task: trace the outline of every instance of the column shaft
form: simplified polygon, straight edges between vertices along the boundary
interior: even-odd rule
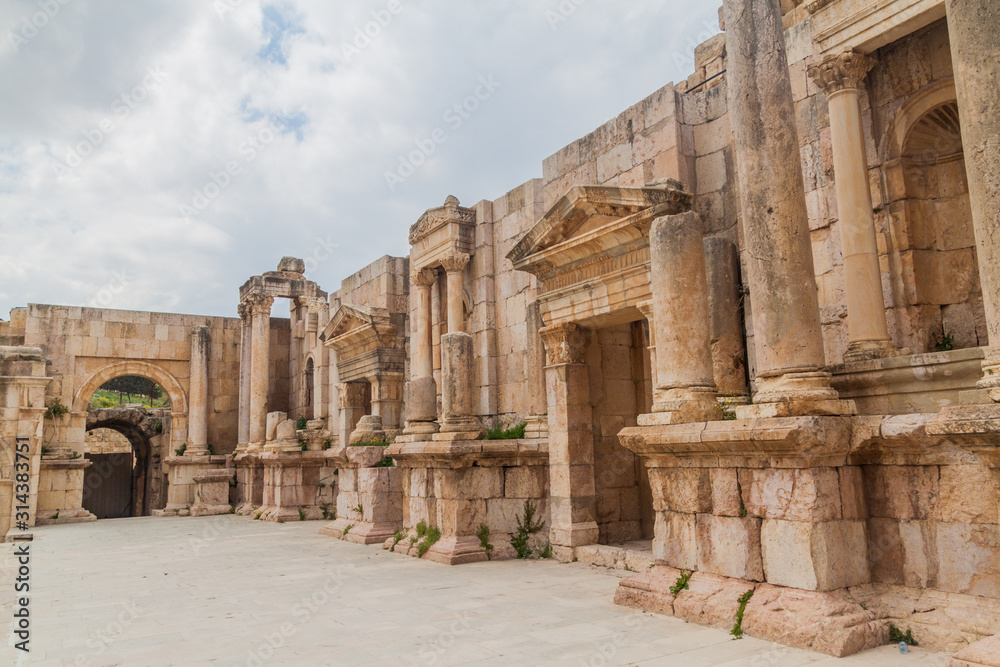
[[[997,85],[997,75],[1000,69],[1000,5],[994,0],[945,0],[961,122],[961,128],[981,281],[990,347],[984,363],[984,378],[979,386],[990,391],[992,399],[1000,402],[1000,232],[1000,105],[1000,92]]]
[[[245,450],[250,438],[250,387],[252,356],[252,321],[248,306],[241,304],[238,309],[241,319],[241,335],[239,391],[238,444],[237,448],[241,452]]]
[[[270,315],[273,298],[264,296],[251,297],[252,321],[252,343],[250,393],[250,449],[257,451],[263,448],[266,438],[266,424],[269,381]]]
[[[207,455],[208,433],[208,368],[210,340],[208,326],[196,326],[191,329],[189,408],[187,455],[196,456]]]
[[[437,389],[433,374],[433,349],[431,299],[431,287],[436,281],[436,271],[426,268],[414,275],[412,282],[415,297],[414,332],[412,344],[412,361],[407,432],[412,433],[434,433],[437,429],[435,425],[431,425],[437,418]]]

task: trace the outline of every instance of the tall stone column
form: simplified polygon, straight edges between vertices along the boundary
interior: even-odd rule
[[[862,81],[875,63],[864,55],[852,51],[831,56],[809,69],[809,75],[828,97],[835,176],[843,256],[849,344],[844,361],[855,361],[891,355],[895,348],[888,331],[881,277],[860,103],[860,87]]]
[[[209,454],[208,445],[208,387],[210,339],[208,326],[194,326],[191,331],[189,408],[188,431],[188,440],[185,455],[192,456],[204,456]]]
[[[961,127],[980,274],[990,346],[984,364],[984,375],[980,388],[989,389],[992,400],[1000,402],[1000,112],[1000,86],[996,83],[1000,66],[1000,5],[994,0],[945,0],[961,123]]]
[[[456,438],[474,440],[484,433],[482,423],[475,414],[475,386],[473,372],[473,337],[463,331],[442,335],[442,412],[441,433],[454,433]]]
[[[845,414],[854,409],[850,402],[840,402],[826,369],[816,284],[787,57],[779,3],[774,0],[725,0],[724,10],[726,27],[730,105],[739,183],[756,352],[758,391],[753,400],[767,406],[742,406],[736,410],[741,417],[787,416],[793,414]]]
[[[250,390],[250,442],[247,451],[262,451],[266,438],[266,424],[269,381],[270,313],[274,298],[263,295],[251,295],[248,300],[252,316],[252,338]]]
[[[241,336],[240,359],[238,428],[238,436],[237,453],[245,452],[250,438],[250,387],[252,356],[252,323],[250,309],[247,303],[239,303],[238,310],[241,320]]]
[[[372,414],[381,417],[384,428],[390,430],[397,430],[400,426],[403,378],[402,373],[380,372],[367,377],[371,387],[372,399]]]
[[[458,333],[464,330],[464,270],[470,260],[470,254],[459,253],[446,258],[441,262],[447,277],[447,325],[449,333]]]
[[[657,342],[655,386],[658,391],[653,406],[655,417],[647,414],[645,422],[658,424],[709,421],[720,417],[711,350],[710,316],[701,219],[696,212],[687,212],[682,214],[662,217],[653,222],[650,230],[651,282],[655,336]]]
[[[412,355],[410,391],[406,432],[410,434],[436,433],[438,428],[435,422],[437,415],[437,389],[433,374],[433,356],[431,298],[431,288],[436,280],[436,273],[433,269],[425,268],[414,275],[412,281],[416,305],[413,326]]]
[[[538,302],[534,301],[527,306],[527,347],[526,354],[527,374],[530,402],[529,408],[530,413],[526,418],[527,423],[525,431],[528,438],[538,438],[545,437],[548,431],[547,418],[547,408],[545,374],[545,352],[539,331],[543,327],[543,323]]]
[[[596,543],[599,537],[599,529],[596,520],[596,490],[594,464],[593,417],[589,393],[589,374],[584,358],[589,332],[575,324],[569,323],[549,326],[540,330],[547,354],[546,381],[549,421],[550,503],[551,540],[561,560],[572,557],[572,548]]]

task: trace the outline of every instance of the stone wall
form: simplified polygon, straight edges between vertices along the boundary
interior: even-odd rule
[[[128,439],[122,434],[112,429],[106,428],[100,428],[88,431],[86,435],[85,446],[85,453],[92,454],[132,453],[132,446]]]

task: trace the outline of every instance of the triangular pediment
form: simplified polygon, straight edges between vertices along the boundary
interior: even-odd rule
[[[507,256],[516,266],[522,265],[534,255],[564,243],[575,237],[583,237],[607,225],[626,218],[635,218],[639,223],[636,227],[638,233],[648,234],[648,223],[642,228],[643,212],[655,210],[658,215],[668,215],[681,213],[690,210],[692,198],[690,194],[682,190],[680,184],[672,181],[665,186],[636,188],[588,185],[574,186],[522,237]]]
[[[328,341],[358,329],[367,327],[373,329],[391,325],[390,315],[386,309],[346,304],[341,304],[322,333],[321,340]]]

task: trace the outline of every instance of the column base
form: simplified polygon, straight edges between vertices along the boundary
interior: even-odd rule
[[[452,537],[443,537],[427,551],[425,558],[431,561],[447,565],[455,565],[485,561],[488,560],[487,554],[478,537],[472,536],[456,536]]]
[[[440,428],[437,422],[433,421],[408,421],[404,430],[404,435],[425,435],[437,433],[439,432]]]
[[[155,517],[185,517],[191,515],[190,507],[186,505],[170,505],[160,510],[154,510],[151,514]]]
[[[844,363],[858,362],[890,357],[912,355],[912,350],[905,348],[901,349],[897,348],[891,340],[878,340],[876,341],[855,341],[850,343],[847,350],[844,355]]]
[[[259,453],[264,451],[265,442],[252,442],[247,445],[245,452],[248,453]]]
[[[357,544],[365,545],[384,544],[387,539],[391,539],[401,527],[401,522],[374,523],[370,522],[352,522],[351,520],[342,518],[325,525],[319,530],[321,534]]]
[[[745,406],[736,406],[734,409],[738,419],[756,419],[801,416],[842,416],[856,414],[857,410],[854,401],[840,400],[838,392],[831,386],[832,375],[826,370],[805,369],[800,371],[792,371],[778,376],[758,378],[758,391],[754,398],[754,404]]]
[[[703,396],[691,399],[662,400],[654,404],[652,413],[639,416],[639,425],[647,426],[705,422],[718,420],[722,418],[722,410],[714,394],[706,392]]]
[[[35,523],[37,526],[88,522],[97,520],[97,517],[86,509],[77,509],[73,510],[60,510],[55,512],[53,516],[44,517],[38,516]]]
[[[539,439],[548,437],[548,419],[547,415],[532,415],[526,418],[525,438],[530,439]]]
[[[983,363],[983,370],[984,378],[977,383],[978,389],[986,391],[993,402],[1000,402],[1000,348],[991,347],[985,350],[986,354]]]

